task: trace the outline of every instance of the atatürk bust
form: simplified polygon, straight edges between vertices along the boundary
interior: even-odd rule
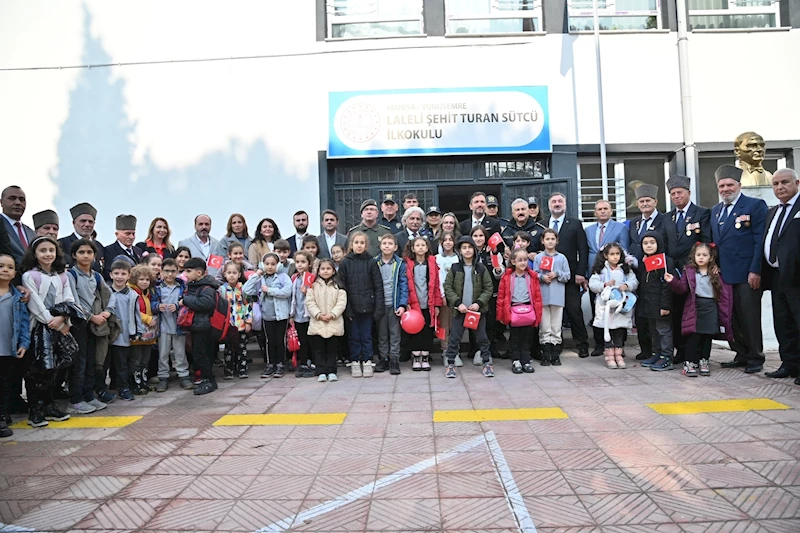
[[[734,145],[734,152],[738,160],[737,164],[742,170],[741,186],[747,187],[771,186],[771,182],[772,174],[764,169],[762,165],[766,154],[765,142],[761,136],[754,132],[745,132],[736,137]]]

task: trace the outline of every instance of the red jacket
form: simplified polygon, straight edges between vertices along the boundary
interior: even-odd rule
[[[499,285],[497,301],[497,320],[503,324],[509,325],[511,321],[511,303],[512,293],[511,280],[514,275],[514,268],[508,268],[503,274],[500,280]],[[536,323],[531,327],[538,327],[541,321],[542,313],[542,300],[538,275],[528,267],[527,272],[529,280],[529,290],[536,315]]]
[[[428,274],[428,308],[441,307],[443,304],[443,300],[440,287],[439,274],[439,269],[435,257],[431,255],[427,258]],[[419,302],[415,287],[413,270],[416,263],[414,259],[405,258],[406,263],[408,284],[408,300],[409,308],[420,310]],[[434,314],[431,312],[431,327],[434,323]]]

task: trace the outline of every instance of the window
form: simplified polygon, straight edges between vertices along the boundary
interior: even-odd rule
[[[332,38],[365,38],[415,36],[424,35],[423,8],[423,0],[326,0],[327,24],[327,37]]]
[[[661,28],[660,0],[598,0],[598,11],[600,30],[609,31],[642,31]],[[578,31],[594,31],[593,0],[570,0],[568,4],[569,12],[569,30],[573,32]]]
[[[689,18],[690,29],[694,30],[701,29],[740,29],[775,28],[780,26],[779,5],[778,0],[688,0]]]
[[[653,184],[659,187],[657,210],[664,212],[668,206],[665,191],[665,180],[668,174],[667,164],[664,158],[656,157],[652,158],[608,158],[607,163],[607,182],[603,183],[599,158],[581,158],[578,163],[578,190],[580,201],[580,217],[586,225],[595,222],[594,205],[597,200],[604,199],[609,201],[614,211],[614,218],[619,221],[633,218],[640,213],[634,191],[640,184]]]
[[[543,31],[542,20],[542,0],[446,0],[447,34],[487,34],[510,33],[537,32]]]

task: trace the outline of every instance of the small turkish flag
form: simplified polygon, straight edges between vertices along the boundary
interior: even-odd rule
[[[303,274],[303,284],[307,287],[311,287],[314,282],[316,278],[316,276],[309,272],[307,272]]]
[[[554,258],[552,256],[544,255],[541,260],[540,265],[541,270],[552,271],[554,262]]]
[[[643,259],[646,269],[646,271],[649,272],[660,269],[666,268],[666,258],[664,253],[660,253],[652,256],[646,257]]]
[[[464,318],[464,327],[468,329],[475,330],[477,329],[479,324],[480,318],[480,313],[473,311],[467,311]]]
[[[223,257],[218,255],[210,254],[207,260],[207,267],[212,268],[218,269],[222,267],[223,263]]]
[[[500,268],[502,265],[502,260],[499,254],[493,253],[491,255],[490,253],[491,259],[491,261],[494,268]]]
[[[487,244],[489,248],[493,252],[497,250],[498,245],[504,241],[499,233],[494,233],[489,239]]]

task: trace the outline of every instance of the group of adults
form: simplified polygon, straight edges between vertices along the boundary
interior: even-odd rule
[[[455,215],[432,205],[423,211],[415,194],[407,194],[401,199],[389,192],[382,197],[380,205],[373,199],[364,200],[360,209],[361,222],[347,232],[361,231],[367,235],[369,253],[378,255],[381,235],[394,233],[401,250],[409,240],[420,235],[430,239],[437,254],[438,239],[445,230],[467,235],[474,226],[482,225],[489,237],[498,232],[510,249],[515,234],[521,231],[531,234],[531,255],[542,250],[540,232],[549,227],[558,232],[558,251],[566,256],[572,274],[565,293],[565,311],[580,358],[589,356],[589,337],[580,301],[595,257],[607,245],[616,241],[641,264],[643,257],[641,240],[647,231],[660,232],[668,254],[679,270],[687,263],[689,251],[696,242],[713,242],[718,252],[720,273],[725,281],[733,286],[733,361],[721,363],[726,368],[742,367],[746,373],[762,372],[764,360],[761,321],[761,298],[764,290],[771,290],[773,319],[782,364],[777,371],[765,374],[773,378],[796,377],[795,383],[800,384],[800,211],[798,174],[792,169],[777,170],[772,178],[773,191],[780,203],[769,209],[763,200],[742,194],[742,169],[729,164],[717,168],[715,178],[721,202],[709,209],[691,202],[691,179],[675,175],[666,182],[673,209],[665,213],[657,210],[659,187],[645,183],[634,190],[640,214],[625,222],[615,221],[613,207],[608,200],[597,200],[594,211],[597,222],[585,227],[580,219],[567,216],[567,197],[556,192],[547,199],[548,216],[542,218],[536,197],[513,200],[509,221],[498,217],[499,204],[496,197],[479,192],[472,193],[469,203],[470,217],[460,223]],[[229,216],[225,236],[218,240],[210,236],[212,220],[202,213],[194,218],[195,233],[172,246],[169,224],[163,217],[151,221],[144,240],[136,244],[136,219],[132,214],[116,216],[115,242],[97,248],[102,251],[95,270],[107,270],[114,258],[123,255],[138,263],[147,252],[171,257],[183,250],[191,257],[225,256],[232,241],[241,243],[248,258],[254,263],[282,237],[277,223],[271,217],[260,220],[251,238],[244,216],[236,214]],[[3,189],[1,201],[4,224],[0,224],[0,253],[10,253],[19,263],[28,244],[38,235],[57,237],[60,227],[57,213],[49,209],[33,215],[34,229],[20,223],[26,207],[26,195],[20,187],[12,186]],[[293,252],[302,248],[305,240],[316,239],[320,257],[331,257],[331,250],[336,244],[346,248],[348,235],[339,232],[339,214],[333,210],[323,210],[321,217],[322,234],[314,236],[308,232],[309,216],[304,210],[293,214],[294,234],[286,238]],[[58,241],[65,251],[78,238],[94,239],[97,210],[86,202],[71,208],[72,232]],[[677,363],[683,356],[686,341],[680,335],[684,298],[675,295],[672,314]],[[647,320],[637,320],[640,353],[637,360],[652,356],[652,336],[647,329]],[[601,355],[603,347],[602,329],[593,328],[594,350],[591,355]]]

